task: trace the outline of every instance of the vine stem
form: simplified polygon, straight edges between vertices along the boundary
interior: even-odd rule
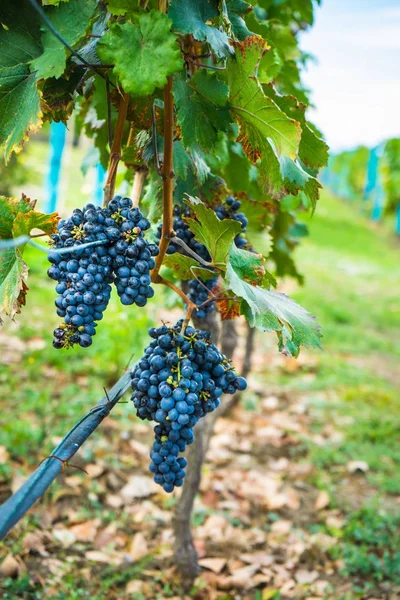
[[[182,289],[177,286],[173,283],[165,279],[158,275],[158,279],[157,283],[162,284],[168,287],[178,294],[186,304],[188,307],[189,320],[192,313],[197,307],[197,305],[191,301],[183,291]]]
[[[140,167],[135,170],[132,191],[132,199],[133,207],[138,207],[140,200],[143,188],[147,177],[148,171],[147,167]]]
[[[163,178],[163,219],[161,237],[159,247],[159,253],[156,259],[156,264],[151,273],[151,278],[154,283],[160,283],[159,271],[163,262],[171,238],[174,234],[173,229],[173,180],[174,176],[173,167],[173,136],[174,114],[174,104],[172,92],[172,77],[168,77],[166,85],[164,89],[164,155],[162,176]]]
[[[103,206],[106,207],[114,195],[116,178],[118,165],[121,158],[121,149],[125,122],[129,104],[129,98],[128,94],[124,93],[121,98],[119,107],[118,116],[111,147],[107,180],[104,189],[104,197]]]

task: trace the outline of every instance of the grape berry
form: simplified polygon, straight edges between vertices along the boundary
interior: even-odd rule
[[[153,339],[145,350],[145,354],[132,372],[132,397],[138,416],[142,419],[158,422],[154,428],[155,440],[150,454],[151,462],[149,468],[154,474],[154,481],[162,486],[166,492],[172,492],[174,488],[182,485],[185,474],[186,459],[177,456],[186,449],[186,445],[193,443],[194,439],[193,428],[201,418],[219,406],[222,393],[232,394],[247,387],[246,380],[236,374],[229,362],[210,341],[210,333],[189,326],[182,331],[183,319],[171,328],[164,325],[158,328],[151,328],[148,333]]]
[[[101,320],[110,300],[111,284],[115,282],[122,304],[134,304],[142,307],[154,293],[150,285],[150,271],[156,265],[153,257],[158,254],[158,246],[145,241],[142,233],[151,226],[149,221],[143,217],[138,208],[133,208],[131,199],[117,196],[112,200],[107,208],[101,208],[88,203],[82,210],[76,208],[69,219],[61,219],[58,225],[58,234],[52,236],[53,248],[71,248],[69,252],[64,253],[50,252],[48,258],[52,265],[48,270],[49,277],[57,281],[56,291],[59,295],[56,299],[57,314],[65,320],[54,332],[53,346],[57,348],[70,347],[77,343],[83,347],[90,346],[96,331],[97,323]],[[89,242],[102,242],[98,245],[82,249],[80,246]]]

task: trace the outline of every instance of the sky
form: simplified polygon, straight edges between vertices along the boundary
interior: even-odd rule
[[[311,99],[316,108],[310,110],[309,117],[322,131],[333,151],[353,148],[361,144],[373,146],[390,137],[400,137],[400,0],[322,0],[322,6],[316,9],[316,19],[313,28],[300,36],[300,48],[315,55],[316,63],[309,63],[302,79],[312,91]]]

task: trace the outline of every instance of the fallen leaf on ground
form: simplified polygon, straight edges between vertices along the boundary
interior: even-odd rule
[[[329,505],[330,501],[329,494],[325,491],[321,491],[318,495],[315,502],[314,507],[317,510],[321,510],[325,508]]]
[[[317,571],[310,571],[303,569],[299,569],[295,574],[295,578],[297,582],[298,583],[302,585],[314,583],[313,582],[318,578],[319,574]]]
[[[19,576],[21,567],[20,564],[12,554],[8,554],[1,564],[0,567],[0,572],[4,577],[8,577],[15,578]]]
[[[93,479],[98,477],[105,471],[104,466],[103,466],[99,464],[91,463],[90,463],[85,465],[85,470],[90,478]]]
[[[93,542],[96,536],[100,523],[100,519],[93,519],[75,525],[69,529],[75,536],[77,541],[88,542]]]
[[[67,529],[54,529],[52,532],[53,537],[59,542],[60,542],[63,547],[66,548],[70,547],[76,541],[76,537],[74,533],[71,531]]]
[[[221,558],[204,558],[199,561],[200,566],[201,566],[212,571],[217,574],[221,572],[226,564],[228,560]]]
[[[366,473],[369,469],[369,466],[367,462],[363,461],[350,461],[347,465],[347,469],[349,473],[354,473],[358,471]]]
[[[128,503],[132,500],[136,498],[142,498],[147,497],[159,491],[159,487],[154,482],[152,478],[145,476],[139,475],[135,475],[130,477],[127,484],[121,489],[120,494],[125,503]]]
[[[139,532],[134,535],[134,536],[130,545],[129,550],[129,554],[131,558],[135,561],[137,561],[149,554],[149,549],[148,544],[143,533]]]

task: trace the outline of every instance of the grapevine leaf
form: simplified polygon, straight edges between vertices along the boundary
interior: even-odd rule
[[[125,91],[135,96],[140,97],[149,95],[166,84],[168,77],[181,69],[183,65],[176,36],[171,31],[171,21],[165,14],[153,10],[146,14],[140,15],[135,23],[114,24],[99,42],[98,53],[102,60],[115,65],[114,70],[117,74]]]
[[[27,138],[30,132],[38,128],[40,124],[39,94],[36,87],[36,77],[29,71],[28,63],[42,52],[40,41],[40,25],[36,13],[25,0],[17,0],[12,3],[1,3],[0,10],[0,71],[0,144],[4,146],[6,159],[10,157],[11,152],[20,150],[23,140]]]
[[[251,5],[243,0],[226,0],[226,8],[228,15],[229,20],[231,24],[233,33],[238,40],[243,41],[247,37],[251,35],[251,33],[247,26],[243,16],[252,10]]]
[[[21,311],[21,307],[25,304],[26,293],[28,289],[26,283],[28,271],[28,267],[22,259],[21,255],[18,249],[14,248],[0,250],[0,312],[4,311],[6,315],[12,318]],[[3,322],[0,317],[0,324]]]
[[[210,169],[205,159],[204,154],[201,149],[197,147],[191,149],[190,155],[192,159],[195,171],[199,184],[202,185],[210,174]]]
[[[215,277],[215,272],[205,268],[202,268],[198,262],[193,258],[179,253],[175,253],[164,257],[163,265],[172,269],[177,277],[182,280],[194,279],[194,274],[206,281]]]
[[[252,285],[241,279],[230,261],[227,266],[226,277],[227,285],[238,297],[242,298],[241,310],[251,326],[264,331],[277,331],[279,343],[279,349],[293,356],[298,356],[300,346],[319,348],[321,347],[320,341],[321,335],[319,326],[315,318],[304,309],[284,294],[268,290]]]
[[[58,213],[55,212],[50,214],[45,214],[32,210],[26,213],[19,212],[14,221],[12,231],[13,237],[16,238],[22,235],[29,235],[32,229],[36,228],[41,230],[45,233],[49,235],[56,233],[59,219]]]
[[[13,68],[0,70],[0,143],[4,144],[5,148],[5,156],[7,160],[12,151],[20,151],[23,141],[27,140],[30,133],[37,130],[41,123],[40,115],[39,96],[34,75],[28,72],[27,68],[23,66]]]
[[[256,77],[259,62],[266,49],[266,44],[262,39],[252,36],[241,44],[236,44],[237,51],[235,60],[230,60],[226,70],[222,75],[230,87],[230,95],[229,99],[232,114],[240,127],[240,131],[238,139],[242,144],[244,152],[253,163],[259,161],[259,170],[270,194],[275,197],[283,196],[282,179],[279,162],[274,155],[295,159],[297,154],[301,136],[301,129],[299,123],[287,117],[273,101],[265,95]]]
[[[233,243],[229,253],[229,261],[235,271],[240,278],[253,284],[259,284],[263,279],[265,271],[264,265],[265,261],[262,255],[247,251],[236,247],[235,243]]]
[[[220,131],[228,132],[232,121],[227,104],[229,92],[228,86],[217,78],[215,74],[198,70],[188,83],[183,76],[176,78],[174,85],[174,93],[177,109],[177,119],[181,128],[184,145],[189,148],[197,145],[206,150],[214,149]]]
[[[214,18],[219,16],[218,0],[172,0],[169,7],[168,13],[173,23],[173,29],[184,34],[192,34],[195,39],[199,41],[207,42],[217,57],[222,58],[233,54],[233,50],[230,45],[228,37],[226,33],[206,23]]]
[[[84,36],[90,25],[91,20],[94,15],[96,8],[96,4],[94,0],[69,0],[68,4],[64,2],[56,7],[49,7],[46,11],[47,16],[57,31],[70,46],[75,46]],[[36,71],[37,79],[53,77],[58,78],[64,73],[68,51],[58,38],[56,38],[46,25],[43,25],[42,43],[43,47],[43,54],[31,62],[32,69]]]
[[[264,94],[265,92],[280,108],[284,112],[290,117],[300,122],[302,129],[302,133],[299,148],[299,157],[303,164],[311,169],[318,169],[327,164],[329,147],[321,138],[317,136],[307,123],[305,115],[306,105],[298,102],[294,96],[278,94],[271,84],[263,85]]]
[[[181,141],[179,139],[173,143],[174,148],[173,155],[174,167],[174,171],[175,175],[183,180],[187,180],[188,171],[192,166],[192,162],[189,155],[187,154]]]
[[[0,239],[7,239],[16,238],[22,235],[28,235],[33,228],[38,228],[48,234],[54,233],[57,228],[58,216],[56,212],[48,215],[34,211],[34,202],[30,202],[27,198],[18,199],[0,196]],[[26,284],[28,272],[28,268],[22,258],[25,245],[14,248],[5,248],[0,250],[0,312],[3,311],[12,318],[20,312],[21,306],[25,304],[25,297],[28,288]]]
[[[249,241],[250,245],[263,255],[265,258],[269,256],[272,248],[272,237],[270,233],[266,230],[261,228],[256,227],[255,223],[249,223],[246,230],[246,237]]]
[[[128,15],[136,13],[138,8],[138,4],[137,0],[106,0],[107,8],[108,12],[114,15],[121,16],[128,14]]]
[[[284,181],[284,185],[285,195],[290,194],[297,195],[300,190],[304,192],[311,202],[314,211],[319,195],[319,189],[322,187],[315,177],[311,176],[302,166],[298,161],[294,161],[286,157],[278,157],[282,176]]]
[[[185,221],[194,235],[197,241],[204,245],[207,248],[214,263],[225,263],[235,236],[241,232],[241,225],[236,221],[228,219],[219,220],[213,209],[207,207],[197,198],[190,197],[187,203],[193,211],[195,218],[186,218]]]
[[[75,106],[75,91],[82,78],[82,74],[78,71],[71,74],[57,79],[53,78],[42,80],[37,84],[41,94],[41,100],[40,104],[43,115],[43,121],[49,121],[62,122],[66,124]]]

